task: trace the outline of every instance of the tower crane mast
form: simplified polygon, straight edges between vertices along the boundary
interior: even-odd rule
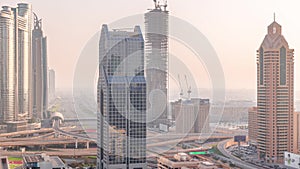
[[[167,5],[168,7],[167,2],[167,0],[163,0],[162,4],[160,0],[153,0],[155,8],[156,9],[160,9],[161,11],[161,7],[163,7],[165,12],[167,9]]]
[[[178,78],[180,90],[180,99],[184,98],[183,97],[183,89],[181,84],[180,75],[178,73]]]
[[[190,100],[190,96],[192,91],[191,90],[191,86],[189,86],[186,74],[185,77],[185,79],[187,87],[188,99],[189,100]]]

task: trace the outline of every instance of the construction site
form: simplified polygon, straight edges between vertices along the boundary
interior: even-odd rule
[[[150,9],[145,15],[145,46],[146,68],[147,87],[148,107],[147,118],[149,127],[156,128],[160,128],[164,126],[164,128],[168,128],[169,124],[168,117],[168,87],[169,49],[169,13],[167,9],[167,1],[162,2],[160,1],[154,0],[154,9]]]

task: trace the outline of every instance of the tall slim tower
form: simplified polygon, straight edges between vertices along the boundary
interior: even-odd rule
[[[55,81],[55,73],[54,69],[50,69],[48,72],[48,93],[49,91],[48,99],[50,102],[55,99],[56,82]]]
[[[48,96],[48,81],[47,76],[48,72],[47,59],[47,38],[43,36],[42,23],[41,19],[38,19],[38,15],[34,14],[34,28],[32,32],[32,57],[33,85],[33,117],[41,119],[47,118]]]
[[[271,163],[282,163],[284,160],[284,151],[294,152],[297,146],[294,142],[294,131],[293,127],[294,109],[294,50],[289,48],[289,46],[282,33],[282,27],[276,22],[274,17],[274,22],[268,26],[268,33],[265,37],[257,53],[257,117],[258,130],[257,140],[259,157]]]
[[[168,64],[169,50],[168,46],[169,26],[169,13],[166,8],[167,8],[167,4],[160,5],[158,1],[154,0],[155,8],[151,10],[145,14],[145,30],[146,34],[145,38],[146,43],[145,44],[146,66],[147,92],[147,106],[148,104],[147,117],[148,125],[151,127],[157,127],[161,124],[168,124]]]
[[[97,118],[98,124],[97,131],[98,138],[97,169],[111,169],[115,168],[130,169],[146,169],[146,81],[144,75],[144,40],[139,26],[135,26],[134,30],[121,29],[109,31],[107,25],[103,25],[102,28],[99,49],[99,68],[98,91],[98,114]]]
[[[23,3],[19,3],[17,8],[12,8],[7,6],[3,6],[0,15],[0,73],[1,105],[2,122],[9,122],[28,119],[32,117],[32,99],[31,92],[32,88],[31,57],[31,32],[32,18],[31,20],[32,12],[31,5]]]

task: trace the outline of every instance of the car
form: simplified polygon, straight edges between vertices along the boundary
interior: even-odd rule
[[[227,163],[227,160],[223,159],[221,159],[221,162],[226,163]]]

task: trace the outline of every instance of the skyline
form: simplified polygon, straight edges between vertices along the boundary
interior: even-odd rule
[[[14,4],[0,4],[0,61],[1,65],[0,84],[0,154],[4,156],[4,168],[26,168],[26,166],[36,166],[42,169],[59,168],[121,169],[172,168],[239,168],[243,169],[262,168],[285,168],[293,163],[297,169],[300,165],[295,159],[300,159],[300,113],[297,86],[297,62],[297,45],[298,25],[291,16],[296,16],[296,4],[266,1],[242,2],[237,0],[205,2],[194,2],[193,7],[190,2],[167,2],[167,0],[143,0],[98,2],[91,0],[82,3],[65,0],[61,2],[45,2],[41,4],[36,0],[21,1]],[[60,161],[60,167],[56,167],[53,161]],[[289,42],[294,38],[294,44]]]
[[[300,84],[300,79],[297,72],[300,70],[300,63],[297,59],[297,52],[300,48],[300,35],[297,30],[300,28],[300,24],[295,23],[298,10],[290,10],[295,8],[300,2],[292,1],[288,4],[278,1],[269,1],[259,2],[261,6],[257,6],[255,2],[240,2],[236,0],[231,0],[229,4],[218,0],[210,2],[198,1],[194,0],[189,3],[181,1],[168,1],[170,14],[186,20],[196,26],[208,39],[214,47],[222,64],[224,70],[227,89],[255,89],[256,76],[255,69],[256,65],[255,58],[255,51],[266,31],[265,27],[269,22],[273,20],[273,13],[276,12],[276,20],[284,26],[285,37],[290,40],[290,46],[295,49],[295,91],[300,90],[297,84]],[[39,13],[41,18],[44,20],[43,25],[49,39],[49,67],[55,69],[57,73],[57,84],[58,88],[71,88],[72,84],[72,79],[76,63],[81,51],[84,47],[86,43],[95,33],[99,32],[102,24],[111,22],[123,17],[145,12],[148,8],[153,8],[153,4],[151,0],[135,0],[128,2],[111,1],[103,2],[88,1],[84,3],[72,1],[73,8],[63,8],[70,5],[71,1],[67,0],[60,2],[59,6],[53,2],[41,2],[34,0],[29,0],[25,2],[33,4],[33,10]],[[4,0],[0,5],[12,5],[19,1],[13,0]],[[110,6],[101,10],[94,9],[100,5]],[[250,76],[243,76],[240,72],[241,72]],[[235,46],[240,48],[235,52]],[[209,10],[212,6],[216,10]],[[236,64],[231,63],[234,58]],[[196,4],[191,7],[190,3]],[[117,3],[121,5],[111,5]],[[216,7],[216,3],[221,4]],[[55,13],[51,12],[55,9]],[[111,11],[119,11],[117,13]],[[172,53],[172,45],[170,50]],[[194,12],[197,10],[201,12]],[[108,15],[101,15],[104,13]]]

